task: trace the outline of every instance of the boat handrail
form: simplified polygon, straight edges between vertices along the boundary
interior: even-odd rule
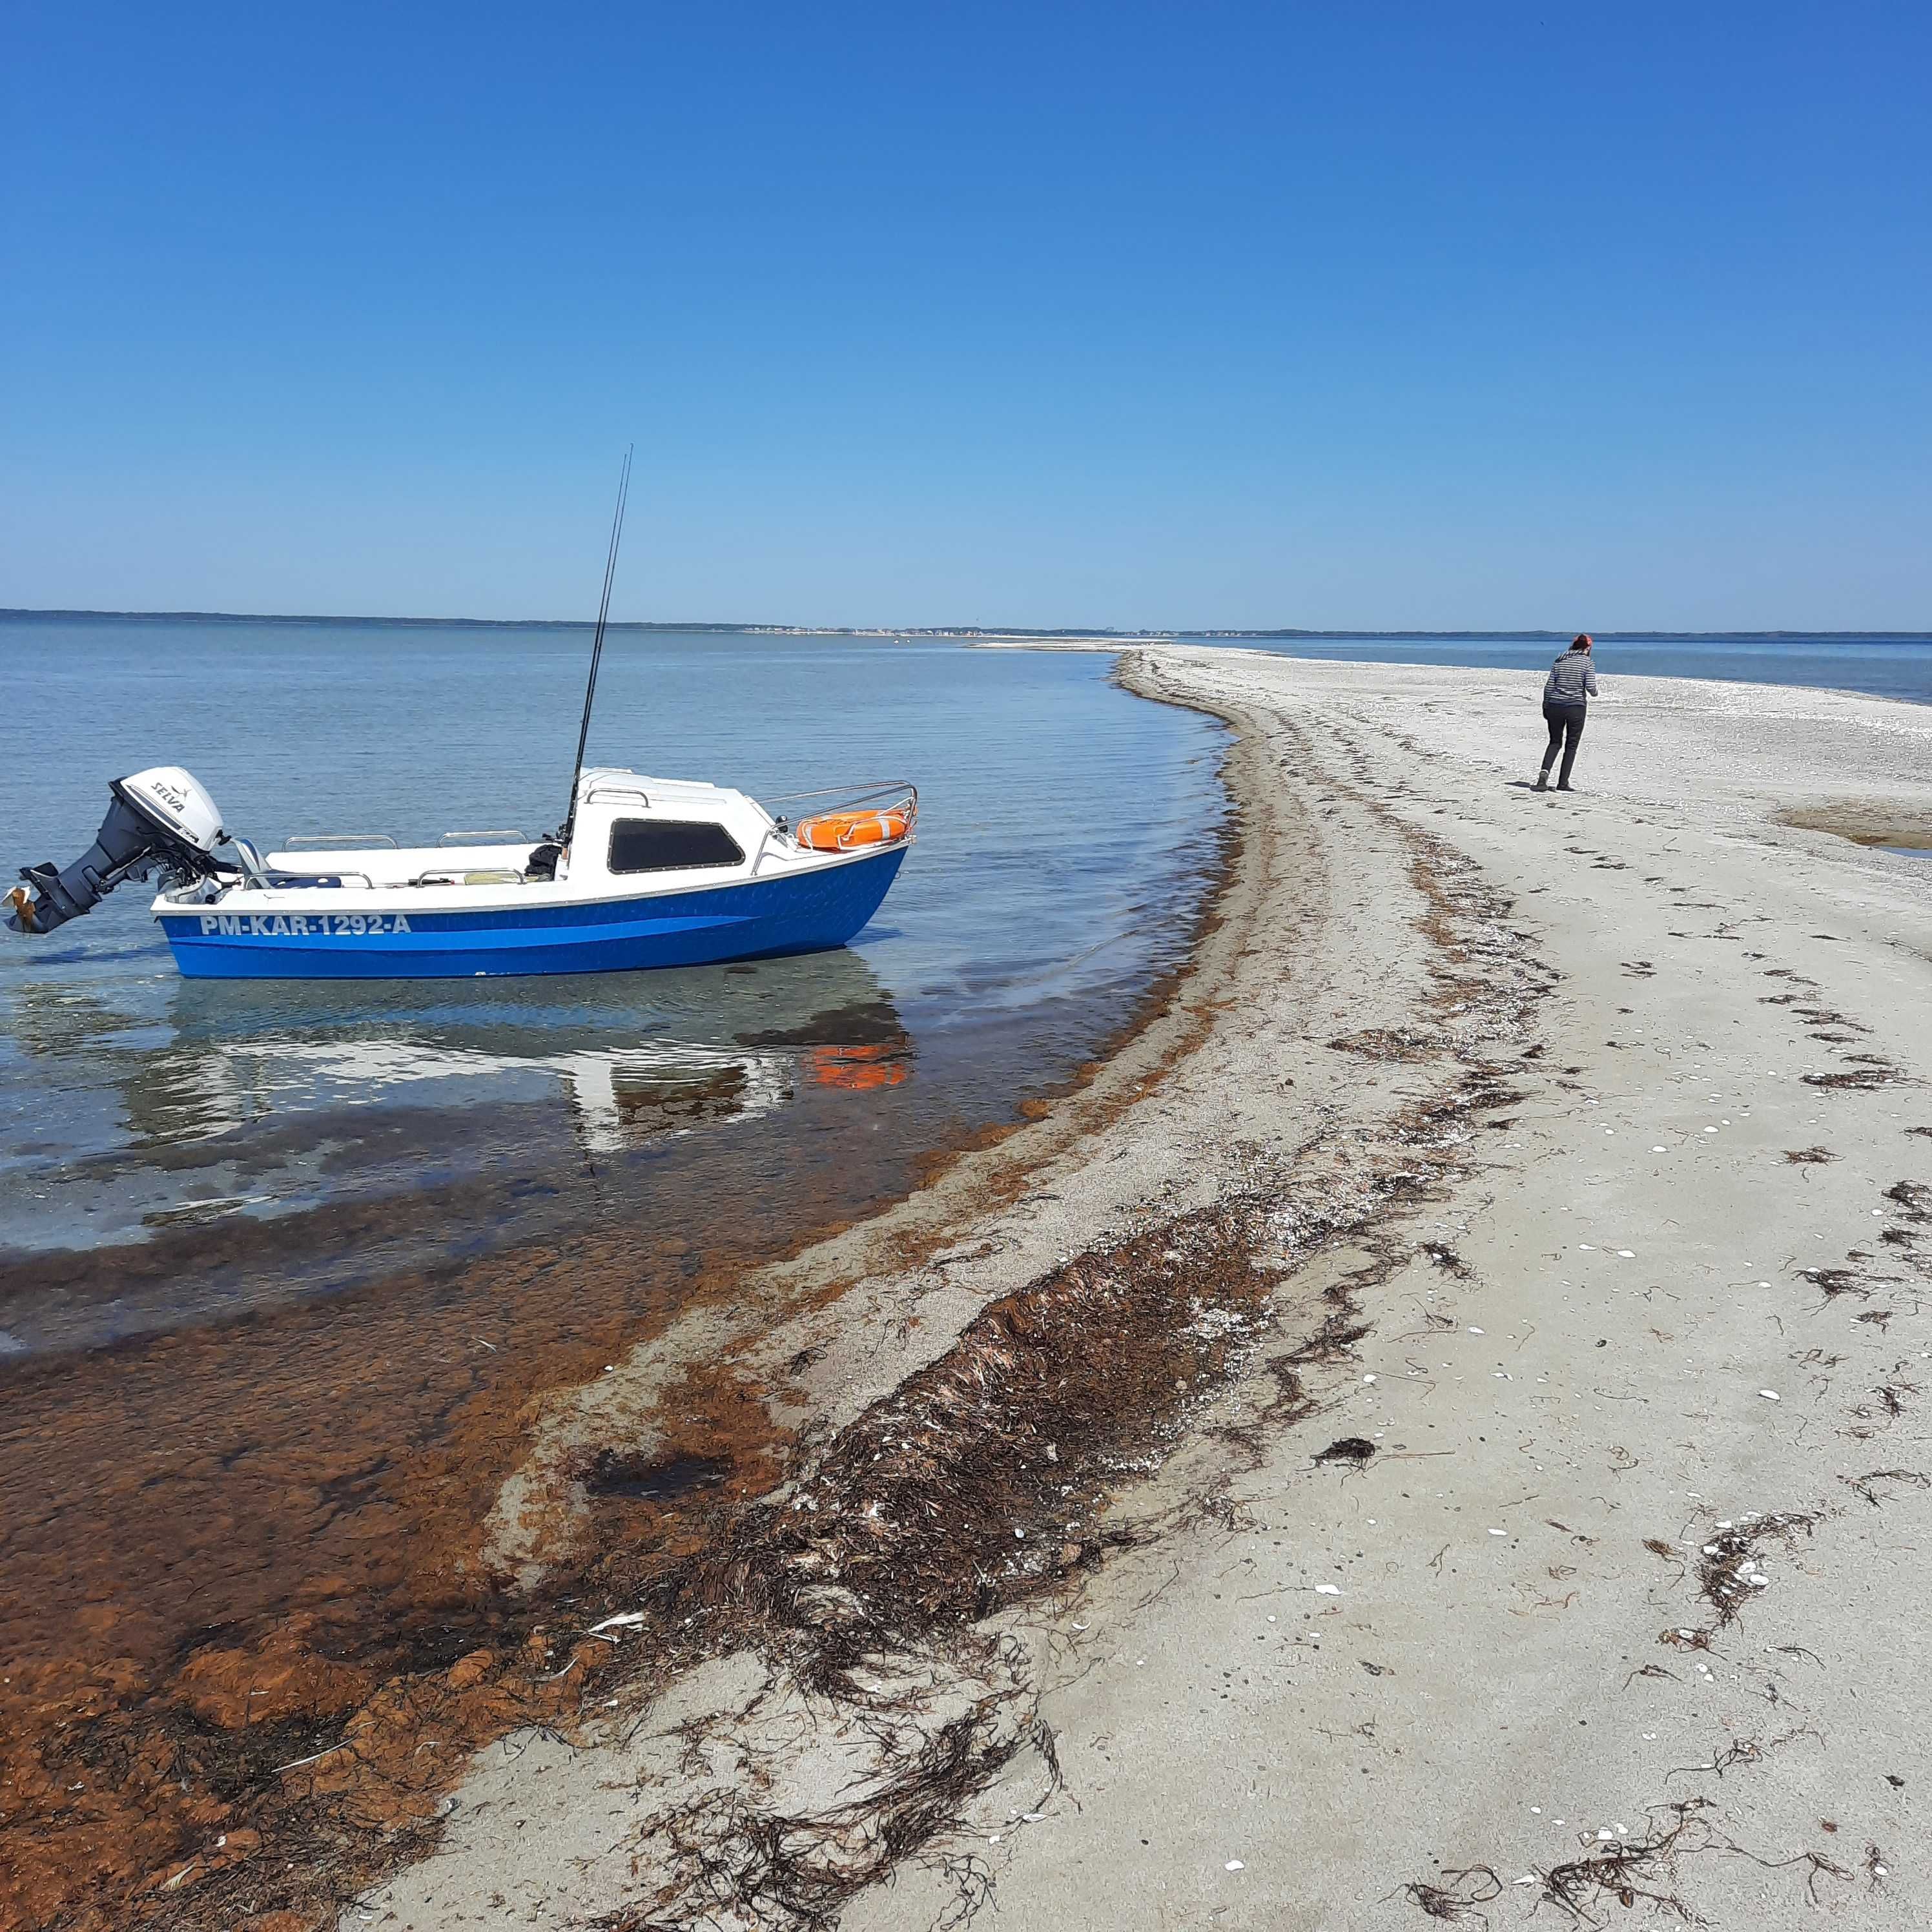
[[[277,849],[284,850],[334,848],[341,849],[382,846],[399,850],[398,840],[388,835],[373,833],[334,834],[294,836],[286,838]]]
[[[531,844],[535,842],[518,828],[477,830],[458,830],[446,832],[440,836],[437,842],[439,847],[448,847],[463,842]]]
[[[838,798],[849,804],[860,805],[878,797],[909,796],[916,803],[917,788],[910,780],[865,781],[854,787],[836,787],[775,796],[760,801],[767,805],[794,803],[814,800]]]
[[[228,842],[239,858],[242,876],[237,890],[277,890],[281,884],[266,866],[253,842],[242,837],[233,837]],[[341,872],[331,875],[338,884],[350,880],[360,880],[364,886],[372,891],[376,890],[376,882],[368,873],[360,872]]]
[[[760,802],[778,830],[788,838],[793,836],[793,820],[802,824],[806,819],[822,818],[835,809],[860,812],[902,809],[906,818],[908,837],[918,811],[918,788],[909,780],[863,782],[853,787],[836,787],[776,796]],[[773,808],[794,807],[814,801],[824,802],[802,813]]]

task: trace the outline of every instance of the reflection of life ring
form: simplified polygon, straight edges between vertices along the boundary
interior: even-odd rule
[[[879,811],[849,811],[825,813],[800,821],[795,835],[799,844],[812,850],[837,851],[902,841],[910,834],[911,814],[902,807]]]
[[[872,1091],[903,1084],[909,1071],[901,1046],[891,1043],[823,1047],[813,1049],[808,1060],[813,1084],[853,1091]]]

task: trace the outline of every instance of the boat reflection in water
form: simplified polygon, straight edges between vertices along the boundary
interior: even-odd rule
[[[512,990],[463,982],[425,992],[411,984],[182,986],[172,1000],[174,1040],[122,1084],[128,1124],[143,1142],[228,1134],[253,1121],[328,1108],[400,1103],[449,1106],[534,1100],[548,1091],[566,1098],[584,1148],[610,1154],[653,1138],[759,1114],[786,1103],[800,1083],[864,1091],[904,1078],[911,1046],[884,989],[859,955],[842,951],[754,966],[664,971],[645,981],[625,973],[524,983]]]
[[[532,1078],[554,1082],[568,1104],[580,1145],[589,1153],[616,1154],[659,1135],[686,1132],[766,1112],[794,1098],[799,1082],[861,1093],[902,1084],[910,1068],[910,1042],[903,1034],[890,1042],[858,1042],[785,1050],[656,1039],[627,1045],[546,1052],[466,1046],[448,1038],[278,1039],[159,1049],[124,1082],[128,1120],[138,1146],[154,1147],[225,1136],[281,1112],[436,1099],[420,1091],[428,1083],[462,1083],[466,1090],[494,1085],[505,1102],[523,1096]],[[835,1010],[818,1017],[833,1032],[846,1016]],[[875,1024],[876,1002],[858,1010],[867,1026]]]
[[[70,1092],[76,1064],[87,1070],[84,1095],[7,1153],[0,1225],[0,1324],[14,1348],[84,1346],[344,1285],[379,1268],[416,1264],[526,1239],[554,1240],[611,1216],[670,1233],[748,1207],[787,1184],[808,1125],[812,1147],[870,1126],[914,1065],[914,1046],[882,985],[859,955],[845,951],[749,964],[529,982],[178,985],[164,1026],[130,1022],[74,988],[16,988],[12,1043],[29,1059],[58,1055]]]
[[[494,1085],[504,1100],[526,1096],[532,1080],[553,1085],[568,1102],[579,1144],[589,1153],[614,1154],[658,1134],[683,1132],[770,1111],[793,1096],[795,1055],[661,1040],[574,1051],[516,1052],[462,1045],[452,1040],[401,1037],[230,1042],[144,1070],[128,1082],[130,1124],[146,1112],[154,1144],[170,1138],[208,1138],[236,1132],[278,1111],[439,1102],[435,1085],[460,1086],[466,1096]]]

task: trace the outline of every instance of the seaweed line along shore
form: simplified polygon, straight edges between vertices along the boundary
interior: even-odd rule
[[[1130,689],[1226,718],[1239,841],[1190,970],[1092,1080],[882,1214],[700,1299],[601,1375],[527,1405],[517,1466],[469,1531],[468,1563],[500,1591],[498,1634],[381,1671],[315,1646],[298,1616],[188,1660],[206,1695],[88,1765],[85,1730],[39,1775],[194,1783],[196,1804],[137,1883],[70,1902],[72,1924],[426,1928],[479,1924],[892,1928],[991,1921],[1076,1928],[1133,1923],[1289,1928],[1595,1920],[1634,1904],[1715,1923],[1902,1924],[1928,1912],[1917,1845],[1932,1694],[1906,1642],[1928,1587],[1923,1407],[1932,1366],[1932,1102],[1920,1016],[1932,984],[1932,883],[1922,861],[1818,828],[1928,822],[1932,710],[1833,692],[1607,677],[1585,796],[1538,799],[1523,788],[1538,682],[1529,674],[1329,664],[1158,645],[1123,652]]]

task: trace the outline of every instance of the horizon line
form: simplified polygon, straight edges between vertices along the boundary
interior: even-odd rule
[[[969,637],[1117,639],[1126,642],[1180,637],[1403,641],[1436,640],[1540,642],[1562,640],[1576,634],[1567,630],[1461,628],[1427,630],[1413,628],[1185,626],[1126,630],[1106,626],[1037,627],[970,624],[922,626],[801,624],[770,621],[612,620],[606,629],[666,633],[772,634],[816,636]],[[595,629],[592,619],[356,615],[289,613],[243,613],[200,610],[118,610],[76,608],[0,607],[0,621],[112,620],[140,622],[197,620],[212,622],[441,628]],[[1592,634],[1604,640],[1744,640],[1810,638],[1840,641],[1888,638],[1932,641],[1932,632],[1901,629],[1820,630],[1770,629],[1675,630],[1654,628],[1599,631]]]

